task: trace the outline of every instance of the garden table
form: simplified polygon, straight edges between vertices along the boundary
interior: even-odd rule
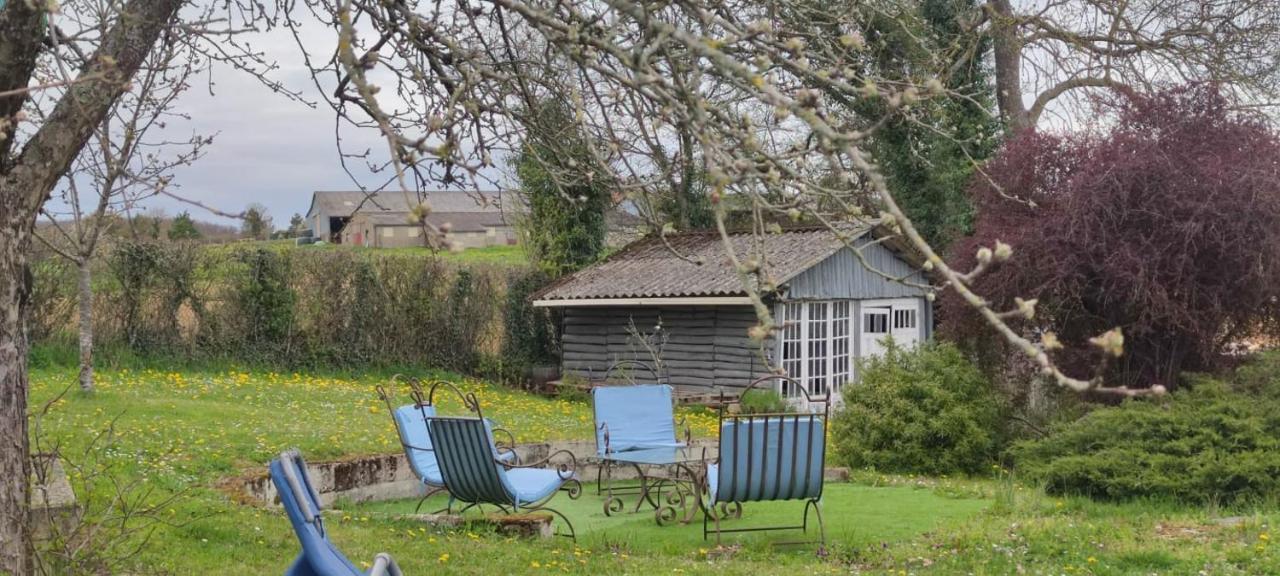
[[[702,447],[663,447],[606,453],[592,458],[603,468],[606,493],[604,512],[608,516],[621,512],[625,506],[621,496],[633,494],[639,495],[633,512],[638,512],[646,503],[654,508],[658,525],[665,525],[677,519],[686,524],[692,521],[702,505],[701,495],[705,487],[705,462],[715,460],[715,451]],[[623,464],[635,469],[639,478],[639,486],[617,487],[611,482],[612,468]]]

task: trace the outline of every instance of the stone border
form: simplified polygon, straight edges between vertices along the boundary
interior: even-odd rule
[[[422,487],[402,453],[351,457],[333,461],[307,463],[308,472],[323,505],[328,507],[341,498],[355,502],[377,501],[418,497],[423,494]],[[521,444],[514,447],[522,462],[535,462],[556,451],[564,450],[573,454],[578,460],[578,476],[584,483],[595,482],[599,467],[587,461],[597,453],[593,440]],[[279,500],[268,473],[264,471],[226,479],[218,485],[239,503],[260,506],[279,506]],[[692,447],[714,452],[717,444],[711,438],[692,441]],[[628,467],[614,468],[613,477],[620,479],[635,478],[634,471]]]
[[[339,460],[307,463],[308,472],[324,506],[332,506],[335,501],[343,499],[355,502],[377,501],[420,497],[424,493],[421,483],[413,473],[403,453],[348,457]],[[515,449],[523,463],[537,461],[556,451],[566,450],[578,458],[580,479],[586,484],[596,481],[599,467],[588,462],[595,454],[595,444],[591,441],[567,441],[563,442],[533,443],[518,445]],[[217,485],[239,503],[257,506],[279,506],[279,500],[268,473],[264,471],[225,479]],[[847,482],[850,477],[848,468],[827,467],[823,478],[829,482]],[[716,450],[715,439],[697,439],[691,443],[694,449],[706,449],[710,454]],[[635,479],[635,472],[631,467],[615,467],[613,477],[619,479]]]

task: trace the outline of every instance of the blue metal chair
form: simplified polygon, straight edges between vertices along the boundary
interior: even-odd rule
[[[302,547],[302,551],[285,573],[286,576],[401,576],[402,572],[391,557],[386,554],[378,554],[369,572],[365,573],[356,568],[329,540],[324,528],[319,499],[306,471],[306,465],[298,451],[294,449],[283,453],[269,464],[270,475],[279,495],[281,503],[292,525]]]
[[[444,483],[428,431],[426,419],[437,415],[436,407],[425,401],[419,381],[412,377],[402,377],[411,389],[412,403],[395,407],[387,390],[381,386],[377,386],[377,392],[386,405],[390,413],[407,460],[411,469],[425,487],[425,492],[415,508],[415,513],[419,511],[428,498],[445,490]],[[519,462],[514,447],[514,439],[510,432],[494,427],[494,433],[502,435],[507,443],[499,445],[499,459],[505,462]],[[402,376],[398,374],[392,377],[392,383],[400,381]]]
[[[687,428],[685,442],[677,439],[672,386],[664,384],[638,384],[626,386],[598,386],[592,389],[597,451],[601,455],[610,453],[657,448],[684,447],[687,443],[689,433]]]
[[[721,400],[719,431],[719,455],[717,461],[708,465],[706,473],[706,499],[703,524],[704,539],[714,531],[719,544],[722,533],[799,529],[807,533],[809,510],[814,509],[818,524],[820,546],[825,546],[825,532],[821,511],[821,497],[823,492],[826,430],[830,402],[829,397],[812,399],[798,382],[783,376],[770,376],[753,381],[743,393],[762,383],[774,380],[784,380],[806,397],[811,407],[821,405],[821,412],[726,415],[725,410],[733,401]],[[721,521],[730,517],[741,517],[743,502],[782,501],[805,500],[803,523],[799,525],[721,529]],[[714,522],[714,529],[709,531],[708,521]]]
[[[546,511],[560,518],[568,527],[568,537],[576,538],[572,524],[564,514],[546,505],[560,491],[566,491],[571,499],[577,499],[581,493],[581,485],[576,475],[576,458],[566,450],[556,451],[539,461],[522,465],[502,461],[493,438],[492,427],[482,414],[474,394],[463,394],[448,382],[436,382],[429,391],[428,404],[433,404],[437,390],[450,389],[464,399],[464,405],[476,415],[472,417],[452,417],[436,416],[425,418],[444,484],[450,495],[448,510],[452,511],[455,502],[466,503],[459,513],[488,503],[507,513]],[[546,468],[554,457],[568,459],[554,469]]]
[[[595,436],[598,457],[613,453],[661,448],[679,448],[688,445],[692,432],[684,426],[684,441],[677,439],[677,426],[683,426],[683,422],[677,423],[675,418],[673,388],[667,384],[662,384],[656,370],[647,364],[632,359],[611,364],[604,378],[608,382],[620,368],[643,368],[652,376],[655,384],[636,384],[634,378],[629,378],[630,385],[596,386],[591,389]],[[612,494],[641,493],[638,488],[613,488],[611,475],[613,464],[611,460],[603,460],[597,471],[597,494],[603,493],[608,486]],[[643,472],[637,468],[637,474],[643,477]]]

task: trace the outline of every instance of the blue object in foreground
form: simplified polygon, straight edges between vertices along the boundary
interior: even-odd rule
[[[270,475],[278,493],[282,505],[292,525],[302,547],[302,551],[285,573],[286,576],[402,576],[402,572],[391,557],[386,554],[378,554],[369,573],[361,572],[332,544],[325,533],[319,500],[307,473],[305,463],[297,449],[292,449],[283,453],[269,464]]]
[[[706,472],[707,503],[704,508],[704,539],[714,530],[719,541],[722,533],[796,529],[807,532],[809,509],[814,509],[818,523],[820,545],[825,544],[825,532],[821,512],[821,497],[823,492],[826,428],[830,397],[811,399],[799,383],[785,376],[769,376],[752,382],[743,393],[764,382],[780,379],[788,381],[792,389],[804,395],[808,405],[822,407],[822,412],[770,414],[727,415],[724,408],[733,402],[721,401],[718,461],[708,464]],[[803,523],[799,525],[724,529],[720,524],[727,518],[741,516],[743,502],[805,500]],[[708,530],[708,519],[714,522],[714,529]]]

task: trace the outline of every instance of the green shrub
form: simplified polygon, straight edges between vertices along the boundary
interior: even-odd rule
[[[289,285],[290,270],[288,260],[275,251],[260,248],[237,253],[237,258],[247,271],[235,286],[232,301],[237,308],[239,318],[244,322],[240,333],[247,341],[248,349],[257,350],[278,347],[286,339],[293,328],[296,295]]]
[[[742,394],[739,401],[740,412],[744,414],[765,414],[786,412],[788,407],[787,403],[780,393],[773,389],[754,388]]]
[[[550,282],[550,277],[538,270],[519,269],[511,272],[507,279],[506,305],[503,312],[504,337],[502,343],[502,358],[504,363],[511,368],[509,376],[518,379],[525,378],[523,372],[533,366],[556,364],[555,326],[547,309],[533,307],[531,295]]]
[[[1166,400],[1130,400],[1119,406],[1099,409],[1076,421],[1055,427],[1047,438],[1017,444],[1012,451],[1019,475],[1043,483],[1048,493],[1082,495],[1101,500],[1156,498],[1199,504],[1229,504],[1270,499],[1280,494],[1280,402],[1273,396],[1233,392],[1226,384],[1201,377]]]
[[[1232,389],[1238,392],[1275,398],[1280,398],[1280,350],[1272,350],[1251,356],[1247,361],[1236,369],[1231,380]]]
[[[1001,402],[984,375],[951,344],[931,343],[905,351],[890,345],[883,356],[862,364],[860,382],[844,387],[844,406],[832,418],[832,440],[836,458],[841,464],[856,468],[872,468],[880,471],[937,475],[955,473],[975,474],[990,470],[1002,447],[1005,438]]]
[[[231,361],[290,370],[299,368],[432,367],[476,374],[490,358],[501,358],[507,267],[455,262],[426,254],[369,251],[292,249],[259,245],[201,246],[192,243],[120,242],[95,263],[95,346],[104,354],[126,353],[156,361]],[[47,258],[32,265],[37,274],[31,316],[41,322],[31,330],[33,347],[75,347],[75,309],[74,270]],[[68,356],[45,352],[40,361],[58,361]]]

